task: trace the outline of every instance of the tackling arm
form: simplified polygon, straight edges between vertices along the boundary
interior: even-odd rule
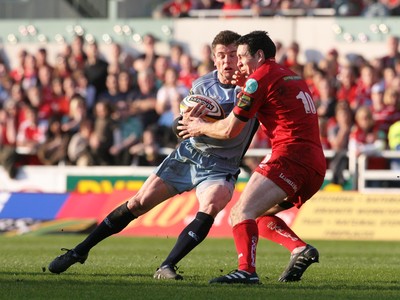
[[[238,119],[232,112],[224,119],[213,122],[206,122],[196,115],[200,111],[195,109],[200,105],[198,105],[191,111],[189,118],[184,118],[179,122],[181,125],[177,127],[180,131],[179,135],[185,139],[190,137],[194,137],[204,135],[208,136],[212,138],[221,139],[229,139],[237,136],[241,131],[244,127],[246,123]]]

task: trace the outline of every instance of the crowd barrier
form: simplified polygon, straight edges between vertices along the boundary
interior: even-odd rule
[[[373,157],[378,157],[383,158],[389,161],[396,159],[400,159],[400,151],[392,151],[386,150],[378,153],[364,154],[360,155],[356,161],[357,165],[356,167],[357,173],[355,177],[357,180],[357,190],[362,193],[375,192],[396,193],[400,194],[400,169],[388,169],[374,170],[368,169],[368,158]],[[368,185],[369,181],[374,183],[372,185]]]
[[[132,185],[135,187],[153,171],[154,167],[141,167],[135,166],[119,167],[80,167],[60,165],[58,166],[25,166],[20,169],[16,179],[10,179],[2,167],[0,167],[0,192],[22,192],[26,191],[60,193],[73,190],[68,186],[68,182],[79,181],[80,176],[93,177],[95,182],[98,179],[110,177],[109,183],[105,184],[100,188],[92,188],[95,190],[113,190],[112,186],[116,184],[122,187]],[[342,188],[346,190],[355,190],[361,193],[369,193],[373,192],[384,193],[400,193],[400,170],[383,169],[379,170],[373,169],[369,169],[368,162],[368,157],[380,157],[388,161],[387,166],[394,159],[400,159],[400,151],[390,151],[386,150],[378,153],[363,154],[358,157],[351,153],[347,153],[349,162],[348,167],[343,173],[346,183]],[[324,187],[330,183],[333,177],[333,170],[329,168],[329,162],[335,157],[335,151],[331,150],[324,150],[328,165],[326,173]],[[246,154],[246,157],[253,157],[261,159],[271,153],[271,149],[249,149]],[[247,181],[250,174],[243,169],[239,177],[239,184]],[[160,154],[166,156],[174,149],[168,148],[162,148]],[[140,178],[138,184],[136,179],[131,178]],[[121,181],[114,179],[120,177]],[[82,184],[79,186],[86,186]]]
[[[0,232],[7,235],[80,232],[88,232],[114,208],[136,193],[154,168],[150,167],[77,167],[76,166],[26,166],[22,168],[17,180],[8,179],[5,171],[0,168]],[[359,240],[400,240],[400,222],[398,218],[400,211],[400,171],[392,170],[368,170],[368,159],[371,155],[362,155],[356,159],[349,158],[350,163],[345,178],[358,185],[358,191],[334,191],[323,188],[299,210],[293,208],[279,214],[293,229],[306,239]],[[132,223],[120,234],[138,236],[176,237],[180,232],[194,217],[198,208],[195,192],[191,191],[174,197]],[[231,202],[217,217],[210,233],[210,237],[231,237],[231,230],[229,219],[229,210],[238,199],[250,175],[242,171]],[[270,149],[249,149],[246,156],[261,157],[270,154]],[[389,160],[400,158],[400,151],[382,151],[378,156]],[[328,162],[336,154],[332,151],[324,151]],[[326,176],[327,183],[332,175],[332,170],[328,170]],[[164,155],[170,154],[171,149],[161,149]],[[379,185],[368,186],[370,181],[383,183]],[[392,187],[388,188],[383,182],[392,181]]]
[[[320,191],[299,210],[294,207],[277,215],[305,239],[324,240],[375,240],[400,241],[400,222],[398,218],[400,211],[400,196],[396,194],[363,194],[353,191],[330,192]],[[109,212],[124,202],[135,193],[138,189],[130,191],[124,190],[107,193],[59,193],[55,194],[47,193],[0,193],[0,232],[8,236],[13,236],[23,234],[86,233],[92,230],[95,225],[103,220]],[[192,221],[198,209],[198,205],[195,192],[193,191],[178,195],[154,208],[154,209],[130,223],[120,234],[130,236],[177,237],[182,229]],[[219,213],[209,234],[210,237],[231,237],[231,226],[229,220],[229,211],[240,196],[241,191],[237,189],[227,207]]]

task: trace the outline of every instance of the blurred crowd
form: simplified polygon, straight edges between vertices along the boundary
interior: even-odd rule
[[[172,121],[179,115],[179,102],[188,94],[192,81],[214,69],[210,45],[204,45],[201,58],[195,60],[180,44],[171,44],[167,55],[158,55],[155,45],[157,41],[153,35],[148,34],[143,37],[143,50],[135,56],[117,43],[110,45],[110,54],[107,58],[100,52],[96,42],[88,43],[80,36],[76,36],[70,44],[66,44],[51,64],[45,47],[33,52],[23,48],[18,54],[18,61],[13,68],[7,66],[5,57],[0,64],[0,162],[11,178],[15,178],[19,165],[57,165],[100,166],[125,165],[153,166],[159,164],[165,155],[160,149],[172,149],[179,143],[171,128]],[[286,45],[276,40],[277,51],[276,60],[305,78],[310,88],[320,118],[321,140],[325,149],[334,150],[336,154],[330,166],[334,171],[334,182],[340,184],[344,183],[343,170],[348,166],[346,151],[351,150],[358,154],[389,149],[400,149],[400,63],[399,38],[391,35],[387,40],[386,52],[371,60],[359,56],[346,59],[335,48],[324,54],[322,60],[310,62],[300,62],[300,45],[296,42]],[[270,148],[267,137],[258,132],[252,143],[251,148]],[[390,168],[386,160],[370,161],[370,168]],[[247,157],[243,164],[250,172],[258,162],[258,159]]]
[[[22,49],[18,55],[19,60],[14,68],[8,68],[4,58],[0,66],[0,161],[11,177],[15,177],[18,166],[35,164],[44,165],[66,164],[71,165],[159,165],[161,158],[159,149],[163,147],[174,148],[178,141],[171,129],[172,120],[179,115],[179,104],[182,98],[188,94],[192,81],[199,76],[213,69],[210,47],[206,46],[204,50],[205,61],[195,61],[178,44],[170,46],[170,56],[158,55],[155,50],[156,39],[152,34],[143,36],[143,52],[134,57],[117,44],[112,44],[108,60],[100,53],[97,43],[86,43],[81,36],[77,36],[58,53],[54,64],[50,64],[46,48],[41,48],[32,53],[27,49]]]
[[[253,11],[252,15],[267,15],[271,16],[278,15],[286,15],[288,10],[302,10],[296,14],[313,15],[313,9],[333,9],[335,16],[360,16],[373,17],[396,16],[400,15],[400,0],[167,0],[154,12],[154,17],[185,17],[189,16],[191,10],[221,10],[222,13],[227,11],[249,9]]]

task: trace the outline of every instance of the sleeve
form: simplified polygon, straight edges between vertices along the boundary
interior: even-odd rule
[[[236,117],[242,121],[246,121],[254,117],[260,105],[262,97],[262,89],[259,85],[259,81],[252,77],[249,77],[245,84],[245,86],[242,91],[238,98],[238,102],[234,108],[233,111]]]

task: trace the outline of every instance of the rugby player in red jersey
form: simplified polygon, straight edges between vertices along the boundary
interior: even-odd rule
[[[276,214],[294,206],[299,208],[319,190],[323,182],[326,170],[326,163],[319,135],[318,117],[311,94],[304,80],[289,69],[276,63],[274,59],[276,48],[266,31],[254,31],[239,38],[237,51],[239,72],[234,76],[234,83],[243,87],[238,102],[231,113],[225,119],[212,123],[207,123],[196,117],[207,111],[201,104],[194,107],[189,118],[185,118],[178,127],[181,136],[185,138],[204,135],[219,139],[229,139],[239,134],[249,119],[256,115],[271,142],[272,148],[272,156],[262,161],[250,178],[238,201],[231,210],[230,216],[233,228],[233,234],[238,256],[238,269],[226,275],[212,279],[209,283],[260,283],[256,270],[256,251],[259,235],[283,245],[292,253],[289,264],[278,281],[298,281],[306,269],[313,263],[319,260],[318,250],[301,239]]]

